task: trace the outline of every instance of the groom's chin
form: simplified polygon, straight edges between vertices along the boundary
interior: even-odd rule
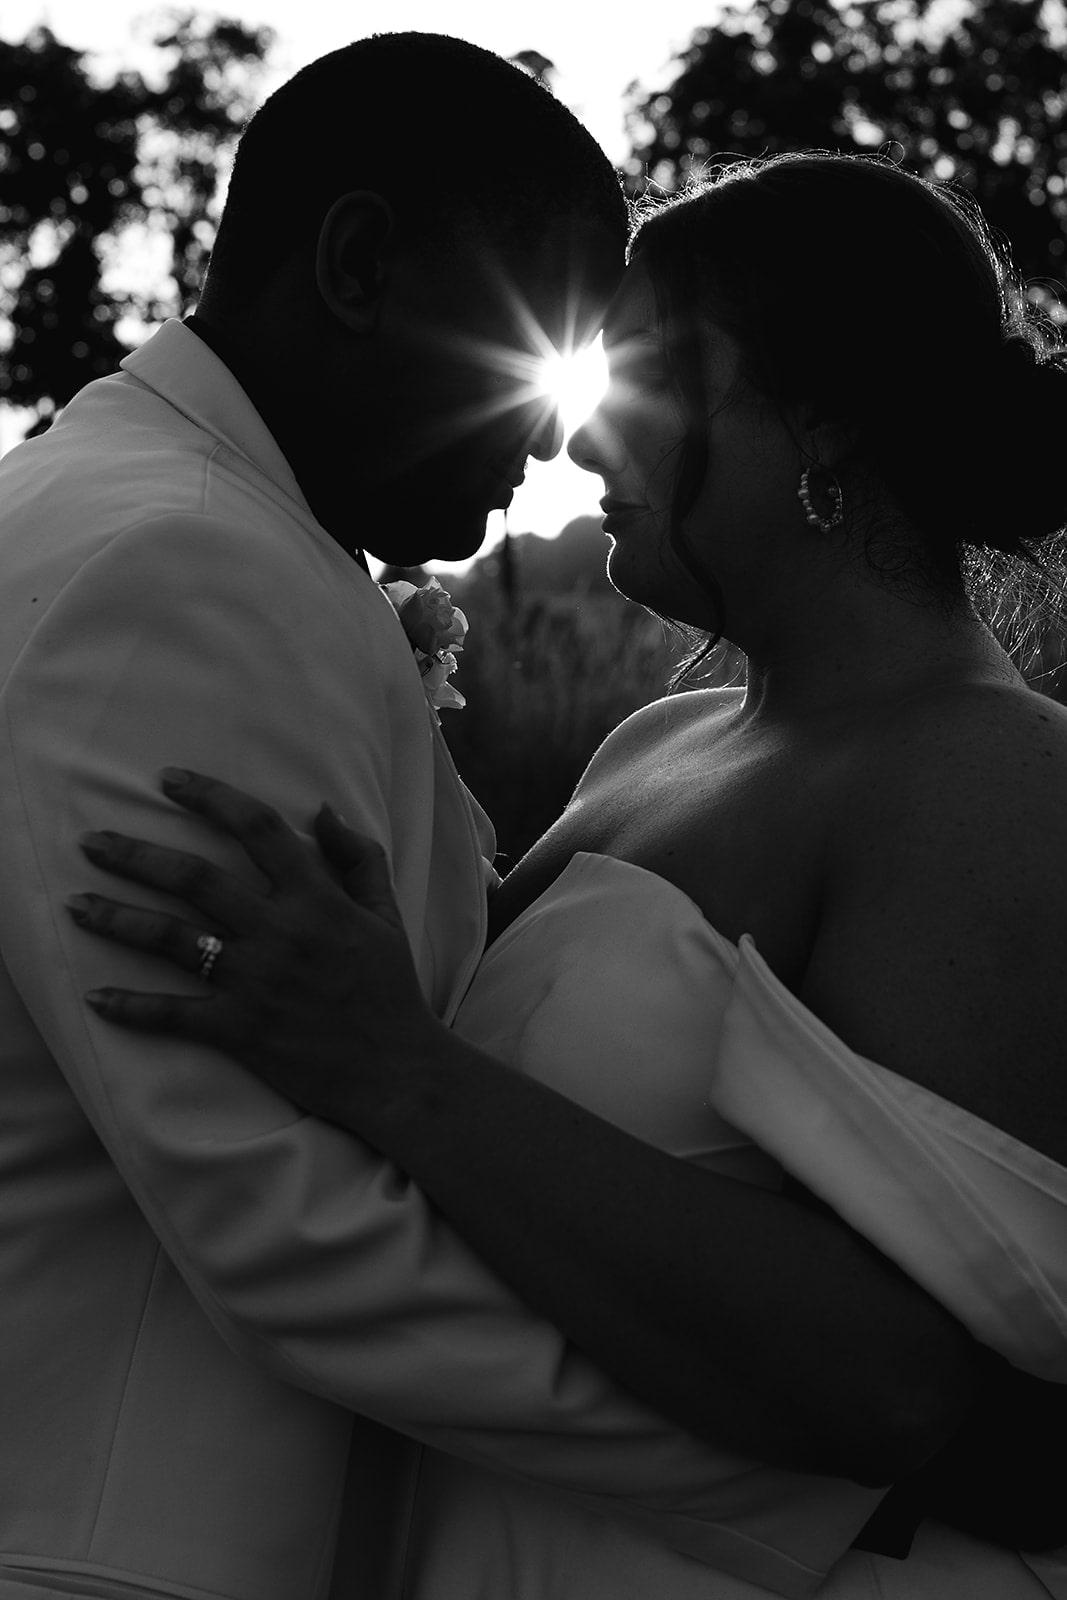
[[[419,526],[389,530],[385,537],[367,542],[366,550],[377,559],[394,566],[415,567],[430,561],[449,563],[469,559],[481,548],[486,536],[487,513],[484,508],[465,512],[458,508],[435,510],[420,520]]]

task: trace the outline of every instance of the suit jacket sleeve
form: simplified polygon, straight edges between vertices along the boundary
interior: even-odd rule
[[[272,801],[295,826],[304,828],[323,799],[394,847],[395,739],[433,737],[419,688],[377,591],[339,597],[286,545],[201,517],[163,517],[113,538],[60,588],[26,644],[3,692],[0,940],[23,998],[92,1124],[162,1243],[223,1339],[279,1377],[468,1459],[525,1474],[613,1509],[653,1516],[664,1538],[699,1553],[704,1524],[744,1501],[751,1466],[684,1436],[619,1392],[504,1289],[441,1221],[404,1176],[352,1137],[304,1116],[232,1061],[205,1049],[112,1028],[90,1013],[81,996],[97,985],[196,990],[197,984],[149,958],[85,936],[62,909],[65,895],[89,887],[114,894],[116,881],[92,871],[76,846],[81,831],[103,826],[196,848],[243,874],[252,871],[236,850],[163,801],[156,785],[161,765],[186,764],[242,785]]]

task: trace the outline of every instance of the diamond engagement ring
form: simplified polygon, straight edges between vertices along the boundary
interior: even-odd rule
[[[196,940],[196,948],[201,953],[201,957],[198,968],[198,976],[203,980],[209,980],[216,962],[223,948],[223,941],[211,934],[201,934]]]

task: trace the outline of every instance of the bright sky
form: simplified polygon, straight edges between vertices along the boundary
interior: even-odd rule
[[[410,29],[449,33],[471,40],[506,57],[526,49],[537,50],[555,63],[554,91],[584,121],[616,163],[629,152],[623,124],[623,92],[635,78],[645,87],[656,87],[668,77],[671,58],[719,9],[718,0],[657,0],[651,4],[628,0],[618,7],[605,7],[602,0],[542,0],[527,9],[495,0],[337,0],[294,4],[292,0],[222,0],[210,9],[250,24],[267,24],[277,32],[266,91],[316,57],[366,34]],[[92,52],[105,71],[143,64],[142,41],[151,35],[152,6],[133,0],[5,0],[0,7],[0,33],[8,40],[20,39],[32,26],[45,22],[63,43]],[[532,462],[509,513],[510,530],[553,536],[574,516],[599,513],[600,481],[572,466],[564,454],[551,464]],[[503,514],[493,513],[487,547],[503,533]]]

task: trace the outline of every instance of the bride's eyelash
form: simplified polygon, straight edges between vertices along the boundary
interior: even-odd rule
[[[662,354],[650,352],[639,352],[609,363],[609,387],[619,391],[627,389],[643,392],[657,392],[669,388],[671,383],[670,372],[665,358]]]

